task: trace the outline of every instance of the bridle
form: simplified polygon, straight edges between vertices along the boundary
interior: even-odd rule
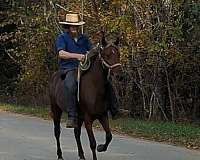
[[[107,79],[111,78],[110,77],[111,71],[115,68],[122,65],[121,64],[121,63],[112,64],[111,66],[107,61],[106,63],[106,61],[101,54],[103,49],[105,49],[111,46],[112,46],[118,50],[118,47],[114,44],[110,43],[112,44],[109,44],[105,47],[100,46],[102,47],[100,47],[101,51],[99,53],[99,59],[100,59],[103,66],[107,67],[108,71]]]

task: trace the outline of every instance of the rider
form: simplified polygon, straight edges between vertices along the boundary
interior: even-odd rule
[[[85,53],[90,50],[92,46],[91,43],[88,38],[84,35],[79,33],[79,27],[85,24],[85,22],[81,21],[79,15],[74,13],[72,14],[66,14],[66,20],[59,23],[63,26],[64,32],[59,35],[58,36],[56,40],[56,49],[58,53],[59,59],[59,69],[62,73],[66,73],[66,76],[64,77],[65,93],[65,97],[67,104],[66,109],[67,107],[68,117],[66,128],[73,128],[77,126],[77,74],[77,70],[79,62],[84,62],[85,58]],[[107,88],[107,93],[109,93],[107,96],[109,108],[112,116],[115,117],[118,115],[119,111],[119,105],[118,105],[116,96],[114,92],[110,83],[108,83]]]

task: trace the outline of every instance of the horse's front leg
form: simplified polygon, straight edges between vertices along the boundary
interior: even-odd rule
[[[84,153],[82,146],[80,137],[81,133],[81,127],[83,123],[83,120],[82,119],[78,119],[78,127],[74,129],[74,133],[77,144],[78,150],[79,159],[81,160],[85,160]]]
[[[96,142],[92,128],[92,125],[93,121],[91,120],[85,120],[85,127],[87,131],[88,136],[90,143],[90,147],[92,151],[93,155],[93,160],[97,160],[96,151]]]
[[[101,152],[106,151],[108,146],[112,139],[112,135],[109,127],[109,123],[108,116],[107,115],[99,119],[99,121],[104,129],[106,133],[106,140],[105,144],[102,144],[98,145],[97,150],[99,152]]]

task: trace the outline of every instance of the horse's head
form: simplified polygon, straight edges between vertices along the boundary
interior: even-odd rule
[[[100,57],[103,64],[108,70],[108,76],[115,76],[113,77],[120,81],[122,81],[123,80],[122,69],[120,62],[120,54],[118,46],[119,44],[119,38],[113,43],[107,43],[105,39],[105,37],[103,34],[102,41],[102,46],[100,56],[102,57]]]

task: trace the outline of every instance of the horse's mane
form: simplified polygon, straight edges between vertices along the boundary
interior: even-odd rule
[[[99,46],[95,46],[97,47],[93,47],[90,51],[88,51],[86,55],[86,59],[84,63],[80,64],[79,66],[82,72],[83,70],[84,72],[89,70],[91,66],[94,62],[99,54],[99,51],[100,47]]]
[[[89,51],[87,55],[89,57],[87,58],[92,58],[98,55],[99,53],[100,46],[96,46],[94,47]]]

